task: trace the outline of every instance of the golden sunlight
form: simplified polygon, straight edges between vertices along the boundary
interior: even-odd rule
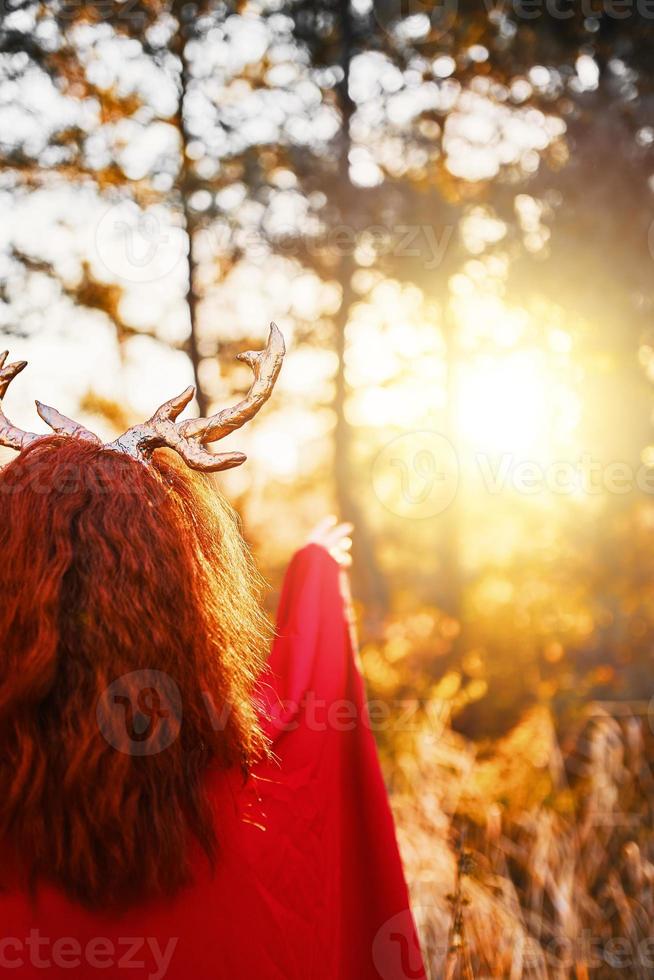
[[[460,435],[476,449],[489,452],[542,453],[547,450],[552,424],[553,406],[550,399],[551,383],[543,354],[539,351],[517,351],[495,355],[483,355],[469,362],[460,372],[457,397],[457,416]]]

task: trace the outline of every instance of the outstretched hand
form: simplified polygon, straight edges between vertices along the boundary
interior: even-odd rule
[[[352,562],[350,551],[352,544],[352,537],[353,525],[348,522],[339,523],[336,516],[330,515],[322,520],[314,527],[307,540],[307,544],[316,544],[326,549],[342,568],[347,568],[351,566]]]

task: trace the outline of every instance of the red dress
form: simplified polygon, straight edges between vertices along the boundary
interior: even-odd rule
[[[0,892],[0,972],[22,978],[119,977],[182,980],[422,980],[425,974],[411,914],[389,806],[365,709],[361,678],[355,664],[339,589],[337,565],[323,549],[313,544],[296,555],[287,573],[264,693],[275,758],[259,766],[246,783],[238,772],[209,774],[220,837],[220,854],[214,874],[199,853],[194,859],[194,883],[168,902],[156,901],[133,908],[120,916],[92,913],[73,903],[54,887],[40,885],[35,899],[21,892]]]

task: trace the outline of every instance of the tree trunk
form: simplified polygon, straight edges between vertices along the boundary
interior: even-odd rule
[[[187,343],[187,352],[190,358],[194,374],[197,400],[201,417],[208,415],[209,406],[207,397],[202,388],[199,375],[199,367],[201,360],[198,339],[198,297],[196,289],[196,268],[194,256],[194,243],[196,228],[195,217],[190,207],[190,197],[194,189],[194,177],[189,165],[187,149],[190,140],[185,117],[185,104],[191,76],[190,68],[186,54],[187,30],[183,15],[184,2],[174,2],[172,11],[178,22],[178,30],[172,46],[174,52],[180,60],[180,88],[177,117],[176,121],[180,139],[180,152],[181,156],[178,188],[188,241],[186,301],[189,314],[189,335]]]

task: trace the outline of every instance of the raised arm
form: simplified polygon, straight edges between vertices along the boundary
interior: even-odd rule
[[[303,712],[321,710],[318,702],[327,704],[345,696],[351,651],[348,614],[344,597],[344,570],[350,562],[351,524],[337,524],[336,518],[328,518],[314,529],[306,546],[295,554],[285,576],[278,612],[276,635],[269,662],[269,710],[277,734]]]
[[[411,912],[387,796],[366,706],[363,682],[355,657],[341,579],[347,559],[349,527],[339,528],[333,520],[322,524],[303,549],[294,556],[285,579],[279,610],[277,635],[270,659],[268,729],[274,750],[269,762],[258,771],[262,806],[270,833],[276,828],[284,878],[305,896],[305,921],[311,924],[309,960],[320,957],[321,976],[344,976],[365,980],[396,977],[426,979]],[[314,869],[314,877],[308,880],[305,869]],[[275,881],[281,873],[275,863]]]

